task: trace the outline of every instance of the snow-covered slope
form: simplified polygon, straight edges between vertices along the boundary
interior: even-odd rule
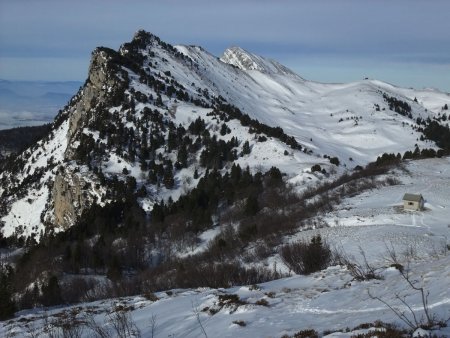
[[[450,158],[413,161],[397,174],[401,185],[382,187],[345,200],[339,209],[325,216],[329,228],[301,232],[293,239],[306,238],[319,232],[332,245],[341,245],[349,256],[361,261],[360,247],[364,250],[366,257],[384,279],[357,281],[344,266],[335,266],[308,276],[297,275],[257,285],[238,286],[220,289],[201,288],[169,290],[143,296],[120,298],[81,304],[75,306],[49,309],[37,309],[20,313],[15,319],[0,323],[0,335],[14,334],[20,336],[42,333],[46,330],[58,331],[60,326],[67,322],[78,325],[83,337],[89,337],[93,331],[87,324],[93,319],[96,324],[111,336],[117,336],[114,327],[114,312],[127,314],[131,328],[145,337],[203,337],[205,333],[209,337],[281,337],[286,334],[291,335],[301,330],[314,329],[324,337],[347,338],[373,330],[375,325],[366,325],[358,329],[351,330],[362,323],[373,323],[378,320],[395,324],[402,328],[406,326],[385,304],[369,296],[369,292],[405,314],[407,319],[414,321],[413,315],[406,306],[410,306],[419,321],[424,316],[421,294],[409,286],[407,282],[391,264],[386,248],[395,248],[399,260],[410,272],[413,282],[428,293],[428,306],[430,313],[437,320],[447,321],[450,316],[450,256],[448,252],[448,219],[450,215],[450,207],[444,203],[450,200],[450,190],[446,184],[450,178],[449,166]],[[400,207],[402,191],[421,191],[426,199],[425,212],[403,212]],[[450,329],[445,327],[433,332],[439,337],[448,337]],[[238,301],[225,304],[229,295],[236,295]],[[283,263],[279,258],[275,258],[277,269],[284,269]]]
[[[278,71],[277,64],[236,48],[228,49],[220,60],[197,47],[177,46],[177,49],[184,53],[198,64],[199,82],[205,87],[222,96],[251,116],[269,125],[278,125],[300,142],[320,154],[338,155],[346,164],[351,165],[350,157],[358,164],[363,164],[373,160],[384,152],[403,152],[417,144],[421,147],[432,147],[432,143],[420,141],[420,134],[413,129],[417,117],[425,118],[439,114],[444,104],[450,101],[449,94],[432,91],[419,91],[398,88],[379,81],[364,81],[347,84],[328,84],[306,81],[289,71]],[[412,106],[412,119],[400,115],[390,110],[388,105],[383,98],[383,92],[405,101]],[[233,70],[221,63],[227,63],[234,65]],[[416,96],[419,102],[413,102]]]
[[[139,201],[146,211],[150,211],[155,200],[171,198],[176,200],[180,195],[194,187],[197,181],[191,179],[200,158],[201,148],[197,154],[190,154],[189,165],[181,170],[174,170],[175,185],[170,188],[148,183],[146,168],[150,157],[142,167],[142,161],[135,157],[147,142],[142,139],[142,131],[151,140],[158,130],[167,142],[169,133],[165,128],[171,124],[185,128],[199,117],[206,122],[210,135],[227,142],[234,136],[240,145],[234,150],[241,152],[245,141],[249,142],[253,153],[237,158],[237,163],[244,167],[248,165],[255,171],[267,170],[272,166],[278,167],[294,182],[314,181],[316,177],[309,174],[312,165],[319,164],[329,172],[330,165],[326,157],[336,157],[348,168],[366,164],[384,153],[402,153],[417,146],[421,148],[435,148],[435,144],[423,138],[417,127],[416,119],[437,116],[445,104],[450,104],[450,95],[434,91],[419,91],[399,88],[377,81],[364,81],[347,84],[323,84],[305,80],[277,62],[257,56],[237,47],[228,49],[220,60],[200,47],[190,46],[170,46],[151,34],[139,31],[133,41],[122,46],[118,53],[103,47],[94,52],[89,78],[85,85],[58,117],[66,129],[62,129],[58,123],[47,141],[62,150],[54,157],[42,144],[21,156],[20,172],[0,174],[3,181],[0,191],[4,198],[0,219],[5,225],[1,232],[10,236],[20,224],[25,235],[42,230],[44,218],[50,223],[65,219],[64,227],[70,226],[83,208],[69,210],[73,217],[66,217],[68,201],[55,205],[53,196],[65,196],[51,193],[55,183],[54,174],[46,173],[40,177],[40,200],[33,204],[33,215],[42,215],[41,219],[32,221],[26,207],[34,200],[25,192],[28,188],[22,184],[33,176],[35,167],[52,156],[52,165],[67,162],[71,178],[66,175],[62,186],[69,187],[75,176],[82,178],[76,171],[86,172],[95,167],[111,178],[133,176],[139,189],[144,186],[148,194]],[[251,129],[235,119],[227,122],[231,132],[224,135],[219,132],[222,122],[212,115],[215,102],[222,100],[241,109],[243,113],[270,127],[281,127],[286,134],[295,138],[304,149],[293,149],[272,136],[265,142],[259,142]],[[411,116],[403,116],[389,109],[384,94],[402,101],[411,106]],[[105,187],[84,199],[80,189],[72,193],[86,208],[95,198],[106,199]],[[177,152],[166,152],[166,147],[160,146],[155,150],[156,164],[163,164],[165,160],[177,161]],[[121,143],[110,145],[111,141],[118,142],[114,131],[120,131],[124,142],[132,141],[124,153]],[[101,156],[86,155],[85,143],[100,150]],[[157,126],[147,112],[161,114],[161,125]],[[84,185],[96,185],[95,175]],[[136,147],[137,154],[132,150],[130,155],[129,147]],[[48,196],[48,203],[44,203],[44,196]],[[78,159],[80,151],[84,157]]]
[[[67,317],[74,326],[79,325],[79,331],[84,333],[80,337],[91,337],[94,331],[80,325],[86,320],[85,314],[92,314],[95,321],[112,337],[118,337],[113,327],[113,317],[115,309],[123,309],[134,325],[133,329],[140,332],[142,337],[179,337],[194,338],[207,336],[212,337],[281,337],[287,334],[292,335],[301,330],[313,329],[321,333],[321,337],[332,337],[349,338],[357,334],[366,333],[374,324],[358,330],[349,330],[365,323],[373,323],[378,320],[390,323],[403,324],[386,306],[368,296],[367,290],[389,301],[398,293],[404,295],[419,317],[422,316],[420,295],[410,289],[394,268],[383,269],[384,281],[355,282],[344,268],[334,267],[310,276],[295,276],[254,286],[245,286],[226,289],[214,289],[174,290],[156,293],[157,300],[149,300],[142,296],[117,299],[82,304],[72,307],[47,311],[39,310],[24,313],[18,318],[0,325],[0,334],[6,336],[8,332],[24,337],[32,327],[34,333],[41,334],[46,328],[44,316],[55,332],[58,331],[59,319]],[[431,311],[439,318],[447,318],[450,301],[447,289],[450,260],[448,256],[437,261],[431,266],[426,263],[416,264],[412,267],[417,275],[424,277],[424,288],[434,290],[430,295],[429,304]],[[242,304],[221,305],[220,296],[237,295]],[[450,330],[445,328],[435,332],[444,338]],[[155,323],[152,327],[152,317]]]
[[[8,213],[0,220],[4,222],[4,226],[1,230],[4,236],[8,237],[14,234],[21,235],[28,237],[35,233],[37,239],[39,239],[41,233],[45,231],[42,214],[46,209],[50,198],[50,188],[47,183],[53,181],[56,173],[56,166],[62,164],[64,157],[64,153],[67,147],[67,140],[68,122],[67,120],[53,131],[50,137],[40,141],[32,148],[20,155],[19,160],[23,161],[23,167],[18,170],[12,178],[18,188],[24,181],[28,181],[25,192],[20,192],[20,197],[13,199]],[[7,191],[7,187],[4,185],[0,187],[0,195]],[[6,204],[6,197],[2,197],[2,202]],[[7,173],[3,173],[3,177],[6,177]]]
[[[220,59],[223,62],[234,66],[242,70],[246,71],[255,70],[263,73],[270,74],[275,74],[288,75],[297,77],[299,76],[286,67],[277,62],[273,60],[268,60],[260,56],[250,53],[239,47],[232,47],[225,50],[225,51]]]

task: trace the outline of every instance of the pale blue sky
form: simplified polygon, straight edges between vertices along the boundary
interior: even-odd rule
[[[328,82],[346,82],[366,77],[378,79],[402,86],[419,88],[433,87],[450,92],[450,0],[421,0],[317,0],[313,1],[287,0],[241,0],[215,1],[211,0],[165,1],[137,0],[133,1],[99,0],[58,1],[54,0],[0,0],[0,78],[28,80],[85,80],[91,51],[101,45],[117,49],[121,43],[129,41],[138,29],[148,30],[171,44],[197,44],[218,56],[229,46],[237,45],[257,54],[278,60],[307,79]]]

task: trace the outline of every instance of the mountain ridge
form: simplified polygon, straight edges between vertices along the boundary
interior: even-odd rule
[[[42,186],[55,184],[61,188],[36,194],[49,197],[49,203],[39,203],[42,215],[24,228],[68,228],[97,199],[106,198],[106,186],[96,191],[82,193],[78,186],[69,200],[64,200],[63,193],[78,175],[74,171],[90,172],[94,168],[111,178],[117,175],[127,177],[122,171],[131,172],[139,188],[144,187],[152,196],[139,202],[148,213],[158,199],[178,198],[183,190],[193,189],[195,183],[188,183],[181,189],[191,172],[185,168],[174,169],[176,151],[172,153],[162,148],[155,148],[149,156],[146,143],[155,139],[148,131],[159,123],[161,142],[168,142],[170,131],[180,125],[185,131],[194,118],[206,119],[207,126],[217,139],[228,143],[232,134],[237,141],[234,148],[237,153],[247,141],[253,153],[233,159],[242,166],[267,170],[274,166],[280,167],[291,183],[300,184],[307,179],[321,179],[310,174],[310,168],[318,163],[328,171],[344,170],[326,162],[334,156],[345,166],[365,165],[384,152],[402,153],[415,147],[437,149],[433,143],[423,138],[416,120],[437,116],[436,111],[429,111],[422,104],[435,110],[448,99],[445,94],[433,93],[432,101],[423,94],[413,100],[410,95],[420,92],[396,88],[378,81],[365,81],[347,84],[329,85],[312,82],[286,72],[267,68],[278,64],[236,48],[226,61],[244,59],[249,62],[248,70],[237,67],[215,57],[200,47],[190,46],[171,46],[150,33],[138,31],[131,42],[123,44],[117,51],[101,46],[93,51],[88,78],[83,86],[56,118],[50,136],[20,157],[20,161],[40,157],[47,142],[53,151],[45,155],[39,163],[48,165],[39,167],[31,163],[26,164],[22,176],[27,181],[28,174],[47,170]],[[155,189],[152,183],[141,178],[149,163],[170,161],[176,188]],[[5,182],[0,190],[12,211],[1,218],[6,225],[2,232],[8,236],[13,233],[17,223],[16,215],[22,204],[10,192],[8,173],[2,175]],[[385,98],[396,97],[410,109],[409,116],[399,115]],[[98,173],[93,173],[87,181],[77,181],[79,185],[98,185]],[[232,130],[218,133],[222,123],[229,124],[229,119],[237,121]],[[69,169],[63,181],[55,167],[64,165]],[[205,148],[200,148],[198,155],[190,157],[189,164],[195,166]],[[126,152],[116,134],[115,129],[128,144]],[[50,226],[55,219],[54,210],[58,210],[58,227]],[[24,186],[19,182],[11,179],[12,186]],[[62,206],[50,196],[60,196]],[[66,208],[77,204],[78,210]],[[267,144],[275,147],[269,153]],[[140,157],[141,165],[137,164],[136,157]],[[77,216],[66,217],[65,213]]]

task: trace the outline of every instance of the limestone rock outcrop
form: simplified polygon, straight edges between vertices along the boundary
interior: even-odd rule
[[[75,223],[79,216],[95,202],[100,193],[93,185],[90,178],[84,177],[83,174],[69,170],[65,170],[64,172],[59,172],[55,177],[52,193],[54,204],[54,223],[63,229],[67,229]]]

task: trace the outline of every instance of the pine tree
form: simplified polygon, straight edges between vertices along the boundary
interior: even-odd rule
[[[253,195],[252,195],[248,197],[245,206],[245,214],[251,216],[255,215],[259,210],[259,206],[257,196]]]
[[[119,280],[121,278],[122,274],[118,258],[114,255],[109,265],[107,273],[107,276],[110,280],[115,281]]]
[[[183,144],[179,149],[177,157],[177,160],[180,164],[182,168],[186,168],[187,166],[187,161],[188,155],[187,150],[185,145]]]
[[[251,151],[250,146],[248,140],[244,142],[243,147],[242,153],[243,155],[247,155],[250,154]]]
[[[174,182],[175,184],[173,173],[173,167],[171,161],[169,166],[169,164],[165,167],[163,179],[163,182],[166,188],[171,189],[174,187]]]
[[[161,205],[156,202],[153,207],[152,211],[151,212],[151,216],[152,222],[163,222],[164,220],[164,211],[165,207],[163,202],[161,202]]]
[[[160,94],[158,92],[157,97],[155,104],[158,106],[162,106],[163,104],[163,102]]]
[[[220,134],[223,136],[230,132],[231,131],[225,123],[223,123],[221,127]]]
[[[177,136],[175,132],[176,131],[171,130],[169,133],[168,138],[167,145],[168,143],[168,150],[169,152],[177,148]]]
[[[272,166],[268,173],[270,178],[273,182],[281,182],[282,180],[282,176],[281,171],[277,168]],[[320,167],[319,165],[319,169],[320,171]]]
[[[241,178],[242,172],[242,171],[239,165],[233,164],[232,168],[231,169],[231,180],[233,185],[237,185]]]
[[[45,284],[42,288],[42,304],[45,306],[52,306],[62,304],[63,300],[62,301],[61,290],[58,281],[57,277],[53,275],[54,276],[51,276],[47,284]]]
[[[13,270],[10,265],[4,264],[0,264],[0,320],[5,320],[10,318],[14,316],[15,308],[15,304],[13,299],[12,280]]]

